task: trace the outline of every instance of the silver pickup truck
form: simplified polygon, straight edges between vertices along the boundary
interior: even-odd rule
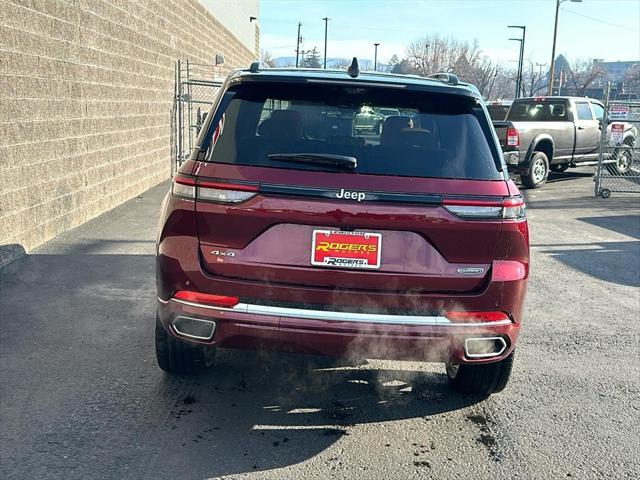
[[[527,188],[538,188],[545,184],[549,171],[562,172],[568,168],[596,161],[598,157],[601,132],[603,127],[604,107],[602,103],[596,100],[583,97],[533,97],[517,99],[513,102],[504,121],[493,121],[509,170],[521,176],[522,182]],[[623,141],[622,145],[608,161],[607,168],[616,174],[625,174],[630,167],[632,159],[632,154],[637,138],[637,128],[625,122]],[[610,125],[607,125],[607,136],[610,136]]]

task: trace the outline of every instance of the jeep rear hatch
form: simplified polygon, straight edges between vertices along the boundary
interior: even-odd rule
[[[331,84],[283,84],[260,82],[238,85],[225,94],[208,130],[200,139],[203,145],[191,176],[178,177],[177,182],[193,183],[196,200],[197,224],[203,268],[210,274],[267,283],[302,285],[325,288],[415,292],[467,292],[480,290],[486,284],[509,195],[485,114],[473,97],[387,88],[360,88]],[[360,112],[371,109],[393,108],[402,114],[386,117],[380,131],[356,131],[354,119]]]

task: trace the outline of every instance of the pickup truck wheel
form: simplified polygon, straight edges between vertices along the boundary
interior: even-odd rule
[[[551,171],[555,172],[556,173],[561,173],[565,171],[569,168],[569,164],[558,164],[554,165],[551,165],[550,167]]]
[[[166,331],[156,313],[155,340],[156,356],[157,362],[160,368],[165,371],[172,374],[190,374],[200,372],[212,366],[215,354],[215,347],[208,346],[204,345],[192,344],[174,337],[173,335]]]
[[[462,364],[458,365],[446,364],[446,370],[450,385],[456,390],[462,393],[477,394],[487,396],[502,391],[506,386],[510,378],[514,359],[514,351],[507,357],[501,361],[485,364]]]
[[[546,182],[549,172],[549,162],[545,152],[534,152],[532,160],[531,160],[528,174],[520,176],[525,187],[534,189],[542,187]]]
[[[631,168],[633,157],[633,151],[631,147],[627,145],[623,145],[614,153],[615,162],[606,164],[607,169],[611,175],[628,175],[632,172]]]

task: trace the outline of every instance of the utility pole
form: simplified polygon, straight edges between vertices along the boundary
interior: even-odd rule
[[[374,54],[374,71],[377,71],[377,57],[378,45],[379,47],[380,43],[374,43],[374,49],[375,47]]]
[[[539,72],[538,81],[541,82],[542,80],[542,68],[546,66],[548,64],[544,63],[536,63],[535,65],[539,67]],[[542,84],[536,89],[536,93],[542,88]],[[533,91],[532,94],[533,96]]]
[[[560,4],[566,0],[556,0],[556,5],[555,18],[553,38],[552,49],[551,63],[549,75],[547,96],[553,96],[553,90],[555,61],[556,45],[557,37],[558,21]],[[572,2],[579,3],[583,0],[570,0]]]
[[[300,43],[301,38],[300,35],[301,25],[302,25],[299,21],[298,26],[297,34],[296,51],[296,68],[298,68],[299,64]]]
[[[325,27],[324,48],[324,69],[328,68],[327,67],[327,41],[328,21],[331,19],[328,17],[324,17],[323,19],[325,23]]]
[[[515,99],[519,98],[520,94],[522,90],[523,77],[522,73],[523,67],[523,58],[525,41],[526,33],[526,26],[516,25],[509,25],[508,28],[518,28],[522,30],[522,37],[518,39],[514,38],[509,39],[515,41],[520,41],[520,48],[518,66],[518,71],[516,83],[516,92]]]
[[[429,52],[429,48],[430,44],[428,43],[426,43],[425,47],[426,51],[425,56],[425,72],[423,73],[427,74],[430,72],[426,70],[429,64],[429,58],[428,56]]]

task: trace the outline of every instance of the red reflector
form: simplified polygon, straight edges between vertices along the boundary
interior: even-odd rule
[[[239,303],[239,299],[235,297],[209,294],[189,291],[179,291],[174,294],[173,298],[189,302],[225,307],[233,307]]]
[[[445,315],[447,319],[453,322],[469,323],[480,322],[495,322],[505,320],[510,320],[507,314],[501,311],[472,312],[462,311],[447,311]]]
[[[525,279],[528,275],[528,265],[515,261],[493,261],[492,268],[492,281],[513,281]]]

